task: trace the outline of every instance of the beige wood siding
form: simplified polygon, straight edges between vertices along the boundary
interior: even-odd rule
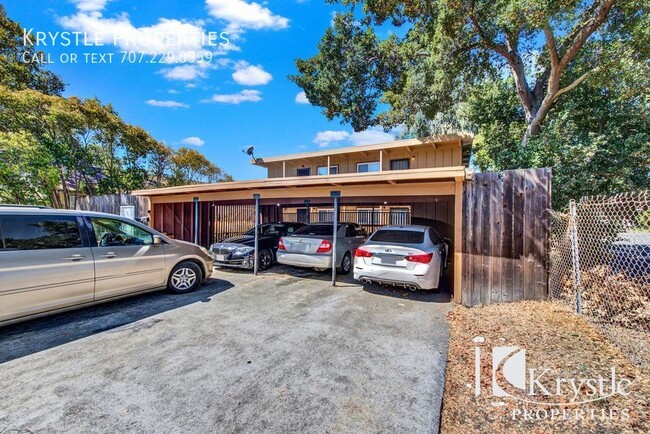
[[[330,157],[330,166],[339,166],[339,173],[357,173],[357,163],[372,162],[383,160],[383,171],[390,170],[390,160],[410,159],[410,169],[462,166],[462,152],[459,144],[450,144],[446,145],[440,145],[436,148],[429,146],[414,147],[410,149],[404,148],[393,149],[386,151],[381,159],[379,151],[369,152],[365,155],[358,153],[350,154],[346,156],[334,155]],[[284,176],[289,177],[297,176],[297,168],[310,168],[311,176],[316,175],[318,166],[327,166],[327,157],[317,157],[309,159],[285,161],[286,172]],[[283,162],[271,163],[268,169],[268,178],[283,178]]]

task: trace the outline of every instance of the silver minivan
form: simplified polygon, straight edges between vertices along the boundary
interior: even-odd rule
[[[43,208],[0,205],[0,325],[144,292],[165,288],[177,293],[186,293],[194,290],[212,274],[213,260],[207,249],[191,243],[172,239],[144,225],[129,219],[111,214]]]

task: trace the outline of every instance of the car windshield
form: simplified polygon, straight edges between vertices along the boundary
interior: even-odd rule
[[[333,232],[333,225],[306,225],[297,230],[293,232],[293,235],[309,235],[328,236],[332,236]],[[341,225],[337,225],[337,231],[341,229]]]
[[[282,228],[282,225],[264,224],[259,227],[260,231],[259,232],[260,235],[275,235],[279,233]],[[254,235],[254,228],[250,229],[243,234],[245,235]]]
[[[386,229],[384,230],[378,230],[370,239],[370,241],[379,242],[413,244],[421,244],[424,240],[424,231]]]

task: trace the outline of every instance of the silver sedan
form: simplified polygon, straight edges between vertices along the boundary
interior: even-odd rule
[[[277,260],[280,264],[319,269],[327,269],[332,267],[333,229],[333,223],[314,223],[302,227],[289,236],[282,237],[278,245]],[[348,274],[352,265],[352,258],[357,247],[367,241],[367,235],[364,229],[354,223],[343,223],[338,224],[337,230],[336,265],[338,274]]]

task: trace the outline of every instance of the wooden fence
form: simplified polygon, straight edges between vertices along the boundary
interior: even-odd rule
[[[125,194],[116,194],[114,195],[103,195],[79,197],[77,200],[77,208],[81,210],[90,211],[102,212],[120,215],[122,206],[134,206],[134,218],[147,217],[150,203],[148,197]]]
[[[465,182],[463,190],[463,266],[462,303],[468,306],[531,299],[544,299],[548,292],[548,242],[550,233],[551,181],[551,169],[545,168],[475,174],[474,180]]]

